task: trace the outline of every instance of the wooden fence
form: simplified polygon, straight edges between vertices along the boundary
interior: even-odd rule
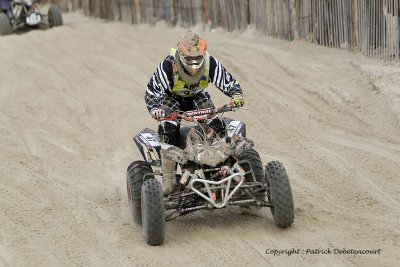
[[[357,7],[358,11],[358,17],[359,24],[357,36],[360,44],[360,50],[369,57],[372,57],[384,59],[399,59],[400,43],[400,0],[380,0],[376,1],[360,0]]]
[[[352,47],[352,2],[348,0],[326,0],[322,1],[318,0],[303,0],[297,2],[298,18],[299,27],[298,28],[298,37],[325,46],[340,48],[348,48]]]
[[[291,8],[289,0],[250,0],[249,3],[250,24],[255,25],[257,29],[269,36],[277,37],[288,40],[293,40],[294,38],[293,26],[291,24]]]
[[[212,28],[221,27],[229,31],[244,30],[251,24],[258,30],[266,35],[281,38],[287,40],[302,39],[324,46],[360,51],[366,56],[388,60],[399,59],[400,49],[400,0],[50,0],[50,2],[57,2],[65,12],[82,8],[86,15],[103,18],[107,20],[120,20],[132,24],[144,23],[153,24],[158,21],[163,20],[172,25],[180,25],[187,28],[200,23],[210,24]]]

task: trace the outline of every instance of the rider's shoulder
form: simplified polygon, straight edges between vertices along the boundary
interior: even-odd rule
[[[209,55],[210,63],[210,68],[213,68],[217,66],[219,61],[213,56],[211,55]]]
[[[168,56],[161,62],[162,68],[167,74],[168,76],[168,74],[172,74],[173,68],[173,64],[174,60],[172,56]]]

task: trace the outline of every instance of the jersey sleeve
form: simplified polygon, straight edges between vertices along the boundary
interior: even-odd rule
[[[239,84],[236,80],[222,65],[217,59],[211,56],[210,57],[210,75],[209,77],[211,82],[221,91],[226,95],[230,97],[231,97],[235,94],[243,94],[243,93]]]
[[[171,86],[173,81],[172,63],[168,56],[167,58],[160,63],[151,78],[147,86],[145,94],[145,100],[147,108],[150,111],[155,108],[159,108],[161,105],[161,100],[163,96],[166,92],[171,90]]]

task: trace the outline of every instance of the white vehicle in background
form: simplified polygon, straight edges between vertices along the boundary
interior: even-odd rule
[[[61,26],[63,23],[62,14],[59,7],[56,5],[51,5],[49,9],[47,14],[40,13],[39,1],[35,0],[0,0],[0,35],[7,35],[20,28],[33,28],[38,27],[43,24],[47,24],[50,28],[52,27]]]

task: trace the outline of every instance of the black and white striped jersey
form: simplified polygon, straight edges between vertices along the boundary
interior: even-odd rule
[[[164,96],[173,96],[174,79],[173,68],[172,64],[173,60],[173,56],[167,56],[159,65],[149,81],[145,94],[145,100],[147,108],[150,111],[161,106],[161,101]],[[236,93],[243,94],[239,83],[235,79],[222,65],[216,58],[210,56],[209,69],[209,82],[211,82],[221,91],[226,95],[230,97]]]

